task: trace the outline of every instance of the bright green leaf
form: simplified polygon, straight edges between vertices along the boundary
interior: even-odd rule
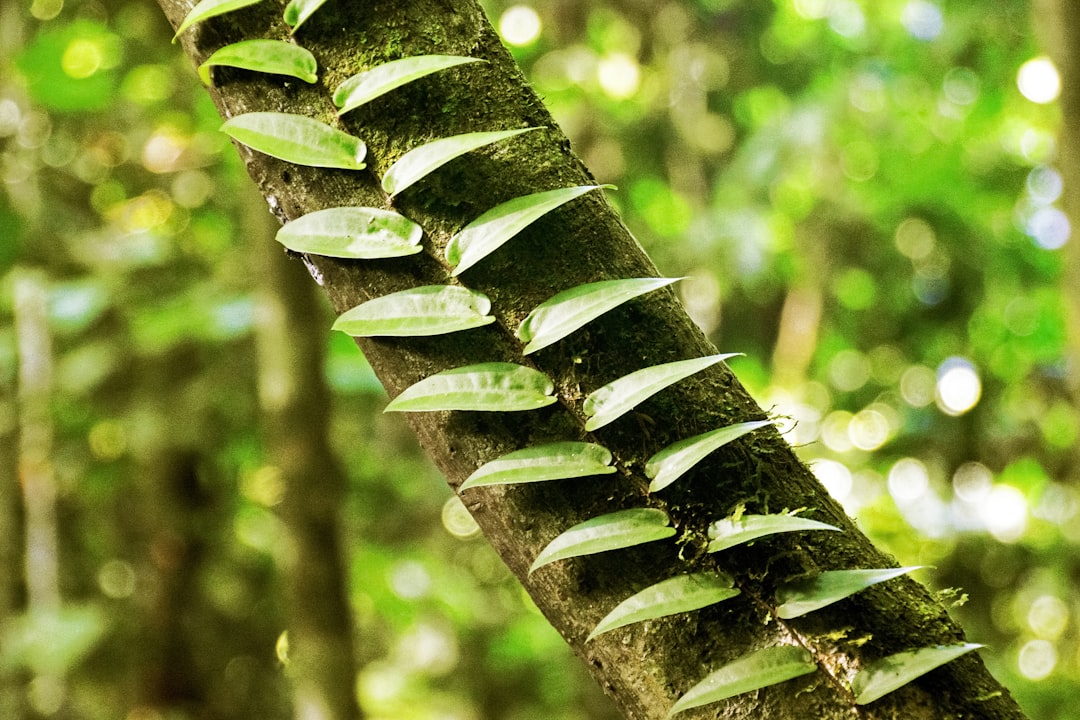
[[[624,600],[602,619],[589,635],[587,641],[605,632],[630,624],[695,610],[732,598],[740,594],[740,590],[733,588],[733,578],[719,573],[706,572],[673,577],[653,585]]]
[[[543,549],[530,568],[530,574],[542,566],[558,560],[625,548],[670,537],[676,533],[664,511],[654,508],[636,508],[602,515],[575,525],[558,536]]]
[[[213,17],[237,10],[241,8],[256,4],[262,0],[203,0],[192,8],[182,21],[173,37],[174,43],[180,34],[193,25]]]
[[[773,534],[807,530],[824,530],[839,531],[840,529],[831,525],[793,515],[779,514],[777,515],[744,515],[738,518],[726,518],[711,524],[708,531],[711,541],[708,547],[708,552],[717,552]]]
[[[408,57],[385,63],[350,77],[341,83],[336,89],[333,96],[333,102],[339,109],[339,115],[346,113],[380,96],[419,78],[455,66],[475,62],[487,62],[477,58],[447,55],[424,55]]]
[[[492,305],[486,295],[460,286],[434,285],[414,288],[375,298],[345,312],[335,321],[333,328],[355,337],[411,337],[437,335],[471,329],[492,323],[496,319],[488,314]]]
[[[637,405],[658,392],[683,379],[708,367],[738,354],[730,353],[662,364],[636,371],[620,378],[592,392],[586,398],[582,408],[588,419],[584,428],[590,432],[604,426],[617,419]]]
[[[523,321],[517,331],[517,337],[527,344],[523,352],[529,354],[555,343],[604,313],[636,297],[676,282],[682,278],[635,278],[603,281],[580,285],[557,294],[534,309]]]
[[[511,363],[492,362],[466,366],[437,373],[409,387],[388,404],[383,412],[459,410],[484,411],[514,411],[535,409],[555,403],[553,382],[539,371]]]
[[[899,576],[919,568],[919,566],[898,568],[842,570],[821,572],[811,577],[784,584],[777,590],[777,602],[781,603],[777,609],[778,618],[787,619],[799,617],[843,599],[873,585]]]
[[[872,663],[857,673],[852,682],[852,690],[856,697],[856,704],[868,704],[899,688],[922,675],[984,645],[967,643],[955,645],[929,647],[895,654]]]
[[[304,22],[327,1],[325,0],[290,0],[283,13],[283,20],[291,29],[291,33],[295,33]]]
[[[461,485],[460,490],[485,485],[536,482],[614,473],[616,469],[611,464],[613,459],[610,451],[596,444],[580,442],[555,442],[511,452],[481,466]]]
[[[590,185],[562,188],[521,196],[498,205],[483,214],[451,238],[446,248],[446,257],[449,264],[454,267],[453,275],[457,276],[483,259],[512,238],[527,226],[547,213],[576,198],[594,189],[613,186]]]
[[[713,672],[679,698],[668,712],[669,717],[679,712],[698,707],[773,685],[814,672],[817,668],[809,651],[802,647],[783,645],[764,648],[750,653]]]
[[[330,257],[357,259],[378,259],[411,255],[421,251],[422,228],[410,219],[389,210],[361,207],[336,207],[310,213],[286,224],[277,232],[276,240],[294,252],[310,253]]]
[[[409,151],[397,160],[387,171],[382,182],[383,189],[391,195],[396,195],[443,165],[464,154],[479,148],[538,128],[533,127],[515,130],[467,133],[433,141]]]
[[[357,170],[365,167],[366,146],[361,140],[317,120],[296,114],[272,112],[254,112],[235,116],[224,123],[221,129],[236,140],[262,153],[300,165]]]
[[[198,69],[199,76],[206,85],[211,85],[211,75],[210,71],[212,66],[228,66],[272,74],[291,76],[308,83],[314,83],[317,79],[317,62],[313,55],[306,49],[292,43],[280,40],[255,39],[242,41],[225,46],[214,52]]]
[[[649,488],[650,492],[656,492],[669,486],[708,455],[720,447],[754,430],[770,424],[770,420],[741,423],[700,434],[674,443],[653,455],[646,463],[645,473],[651,480]]]

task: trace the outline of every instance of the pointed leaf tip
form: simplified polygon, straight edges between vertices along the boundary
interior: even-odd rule
[[[255,4],[262,0],[200,0],[188,13],[178,27],[172,39],[174,43],[181,34],[193,25],[211,18]]]
[[[862,705],[873,702],[929,672],[961,656],[984,646],[980,644],[965,643],[956,645],[928,647],[894,654],[872,663],[857,673],[852,682],[852,691],[856,697],[856,703]]]
[[[486,485],[536,482],[583,477],[614,473],[617,469],[611,465],[613,457],[610,451],[596,444],[580,442],[556,442],[527,448],[506,454],[481,466],[460,486],[459,490]]]
[[[561,292],[536,307],[521,323],[516,333],[518,338],[527,344],[522,353],[530,354],[557,342],[601,315],[639,296],[677,282],[683,278],[632,278],[601,281],[580,285]]]
[[[290,33],[294,34],[307,19],[311,17],[327,0],[290,0],[283,13],[283,20],[290,28]]]
[[[700,707],[744,693],[770,686],[814,672],[817,668],[809,651],[802,647],[784,645],[764,648],[745,655],[713,672],[679,698],[669,711],[667,717],[689,709]]]
[[[317,61],[309,51],[288,41],[263,39],[252,39],[227,45],[214,52],[198,69],[198,74],[206,86],[211,84],[210,69],[215,66],[228,66],[266,73],[293,77],[308,83],[314,83],[317,79]]]
[[[536,558],[529,570],[530,574],[542,566],[559,560],[629,547],[670,537],[676,533],[665,511],[654,508],[635,508],[602,515],[580,523],[560,534],[547,545]]]
[[[783,584],[777,591],[777,615],[782,619],[791,619],[825,607],[874,585],[921,568],[922,565],[898,568],[842,570],[822,572],[810,577]]]
[[[433,73],[463,64],[486,61],[478,58],[448,55],[423,55],[408,57],[388,62],[352,76],[343,81],[334,91],[333,102],[339,109],[337,114],[341,115],[408,83]]]
[[[707,531],[711,540],[708,547],[708,552],[717,552],[773,534],[809,530],[819,530],[840,531],[840,528],[810,519],[788,514],[775,514],[771,515],[744,515],[738,518],[727,518],[712,523]]]
[[[510,363],[493,362],[466,366],[445,371],[430,376],[407,388],[388,404],[383,412],[402,412],[460,410],[465,411],[521,411],[541,408],[558,401],[553,395],[554,383],[542,373],[530,368]]]
[[[772,424],[768,420],[745,422],[711,431],[679,441],[668,446],[651,457],[646,464],[646,474],[652,481],[649,487],[649,492],[656,492],[669,486],[707,456],[719,448],[757,429]]]
[[[452,160],[471,151],[520,134],[540,129],[535,127],[503,131],[481,132],[468,133],[440,139],[422,145],[407,152],[391,165],[384,176],[382,184],[384,190],[393,197]]]
[[[660,582],[646,588],[620,603],[597,624],[585,641],[589,641],[601,634],[630,624],[696,610],[740,595],[740,590],[733,587],[733,578],[719,573],[706,572],[677,576]]]
[[[728,353],[656,365],[633,372],[595,390],[586,397],[582,410],[587,418],[585,429],[590,432],[611,423],[651,396],[693,374],[740,353]]]
[[[452,274],[456,277],[485,258],[539,218],[576,198],[596,189],[614,187],[609,185],[589,185],[562,188],[521,196],[495,206],[473,221],[451,238],[446,248],[445,255],[448,262],[454,269]]]

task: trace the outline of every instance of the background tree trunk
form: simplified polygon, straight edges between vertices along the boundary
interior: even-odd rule
[[[777,433],[760,431],[715,453],[678,485],[649,496],[643,460],[674,441],[727,424],[765,417],[728,369],[719,365],[674,387],[627,417],[589,436],[584,432],[580,405],[587,392],[644,366],[716,352],[666,289],[607,314],[557,345],[524,358],[512,331],[530,310],[559,290],[597,280],[659,274],[601,196],[593,193],[540,221],[464,276],[465,284],[490,296],[498,322],[484,328],[437,338],[362,341],[360,345],[391,396],[437,371],[476,362],[509,361],[533,365],[554,379],[560,403],[528,414],[426,413],[408,416],[422,443],[455,489],[477,466],[506,452],[543,441],[591,439],[613,450],[620,472],[604,478],[468,491],[461,496],[497,551],[628,718],[663,718],[675,699],[714,668],[760,646],[797,642],[813,652],[820,670],[803,678],[687,713],[681,717],[787,718],[1021,718],[1023,713],[971,654],[868,706],[856,706],[846,684],[849,672],[866,662],[904,649],[958,641],[963,634],[925,589],[910,579],[896,580],[795,622],[771,617],[776,583],[813,570],[893,565],[854,526]],[[538,126],[546,127],[456,162],[393,200],[394,208],[425,227],[425,252],[413,258],[363,263],[308,257],[304,260],[338,311],[403,288],[449,281],[441,252],[451,234],[494,204],[528,192],[593,181],[537,97],[533,94],[473,0],[327,3],[295,36],[320,62],[320,82],[311,87],[240,71],[217,71],[211,95],[225,118],[251,111],[291,111],[335,123],[330,94],[343,79],[364,68],[404,56],[434,53],[470,55],[488,60],[418,81],[342,118],[342,127],[368,142],[369,170],[349,172],[294,166],[239,148],[250,173],[282,222],[328,206],[390,206],[376,179],[406,150],[429,140],[464,132]],[[529,575],[527,569],[540,549],[571,524],[604,513],[645,504],[669,512],[681,540],[557,563]],[[711,608],[609,633],[585,644],[590,629],[619,601],[645,586],[684,571],[718,569],[734,575],[743,595]],[[717,556],[703,553],[707,525],[744,505],[749,513],[807,508],[806,515],[842,527],[843,533],[807,533],[773,538]],[[223,44],[256,37],[287,38],[279,3],[266,2],[199,25],[181,38],[196,65]],[[159,0],[174,27],[190,7],[186,2]]]

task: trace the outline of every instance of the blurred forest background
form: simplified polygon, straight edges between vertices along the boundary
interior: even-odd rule
[[[347,336],[329,333],[330,311],[296,261],[292,273],[264,269],[282,255],[265,203],[250,184],[191,65],[152,0],[18,0],[0,10],[0,716],[143,720],[286,718],[292,715],[283,584],[289,550],[281,439],[300,428],[329,442],[336,459],[311,486],[339,469],[347,591],[356,632],[356,694],[368,717],[392,720],[572,720],[613,717],[608,703],[502,566],[398,418],[380,415],[386,396]],[[730,365],[764,406],[786,420],[787,436],[867,533],[943,597],[994,671],[1036,720],[1074,719],[1080,690],[1080,472],[1076,319],[1067,308],[1080,249],[1071,235],[1061,164],[1061,78],[1039,20],[1048,14],[1024,0],[531,0],[525,4],[487,0],[488,15],[598,180],[619,186],[608,194],[665,275],[689,277],[680,286],[688,310],[724,352],[745,352]],[[286,297],[306,314],[284,331],[324,353],[298,378],[275,364],[275,313]],[[330,411],[268,419],[268,399],[279,382],[295,382],[328,399]]]

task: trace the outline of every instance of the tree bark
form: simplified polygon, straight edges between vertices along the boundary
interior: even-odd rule
[[[777,620],[772,599],[777,583],[816,570],[894,565],[864,537],[775,431],[758,431],[715,452],[672,488],[649,495],[644,460],[676,440],[738,422],[766,417],[723,364],[694,376],[641,405],[636,413],[591,434],[584,431],[581,404],[587,392],[644,366],[716,353],[667,288],[622,306],[549,348],[525,357],[513,331],[530,310],[557,292],[590,281],[659,275],[602,195],[592,193],[537,222],[461,278],[464,284],[491,297],[496,324],[431,339],[364,339],[359,344],[391,396],[434,372],[477,362],[506,361],[533,366],[553,378],[560,403],[529,413],[416,412],[407,419],[454,489],[478,466],[504,453],[544,441],[592,439],[613,451],[620,472],[600,478],[469,490],[460,494],[493,546],[627,718],[664,718],[675,699],[718,666],[760,647],[792,642],[810,649],[820,669],[811,675],[684,713],[680,717],[768,718],[775,720],[818,718],[1022,718],[1021,710],[972,653],[869,705],[857,706],[847,685],[850,673],[867,662],[901,650],[960,641],[962,632],[926,589],[910,579],[896,579],[796,621]],[[320,80],[312,86],[237,70],[217,71],[210,93],[224,118],[252,111],[285,111],[336,123],[368,144],[368,169],[358,172],[299,167],[238,147],[252,177],[282,223],[333,205],[392,207],[425,228],[424,253],[404,259],[354,263],[307,255],[303,260],[339,312],[377,296],[415,286],[453,282],[441,257],[452,234],[495,204],[529,192],[595,182],[504,49],[475,0],[337,1],[324,5],[295,35],[319,59]],[[554,563],[529,575],[529,564],[546,544],[574,523],[615,510],[644,506],[662,508],[671,515],[680,540]],[[735,576],[741,596],[703,610],[613,631],[586,643],[588,632],[614,605],[645,586],[680,573],[718,569]],[[487,60],[419,80],[336,120],[330,94],[344,79],[364,68],[401,57],[431,53],[469,55]],[[377,180],[404,151],[433,139],[467,131],[546,127],[462,158],[390,201]],[[751,513],[806,508],[804,515],[842,527],[843,532],[783,534],[717,555],[704,553],[707,526],[743,506]],[[196,65],[223,44],[256,37],[288,38],[278,2],[265,2],[197,25],[180,39]],[[190,7],[182,0],[158,0],[175,27]]]

